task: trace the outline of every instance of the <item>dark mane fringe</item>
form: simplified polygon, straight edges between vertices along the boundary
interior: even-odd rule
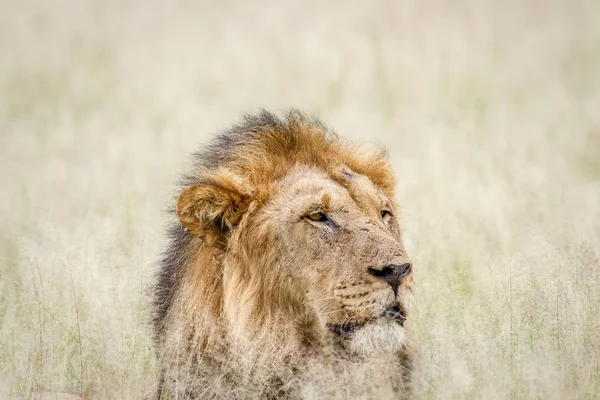
[[[301,123],[321,132],[329,139],[338,139],[338,136],[315,117],[307,115],[296,109],[292,108],[285,113],[285,117],[281,118],[263,108],[256,114],[244,114],[240,123],[235,124],[215,138],[205,149],[194,154],[197,169],[215,169],[231,160],[230,156],[235,153],[235,148],[244,147],[253,142],[267,131],[277,133],[279,139],[285,143],[284,147],[289,150],[296,147],[300,133],[294,127]],[[194,182],[194,176],[190,176],[192,182],[185,180],[187,184]]]

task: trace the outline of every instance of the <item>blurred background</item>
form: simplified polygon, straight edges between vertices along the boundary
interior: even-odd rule
[[[419,368],[415,376],[418,398],[597,398],[600,393],[600,3],[594,0],[420,1],[226,1],[109,0],[0,0],[0,398],[42,398],[44,392],[83,387],[91,398],[137,398],[157,374],[148,325],[146,289],[165,241],[163,233],[174,194],[174,183],[196,149],[245,113],[264,108],[278,112],[293,106],[318,116],[345,138],[387,147],[398,178],[398,195],[407,247],[414,263],[418,290],[410,325],[419,347]]]

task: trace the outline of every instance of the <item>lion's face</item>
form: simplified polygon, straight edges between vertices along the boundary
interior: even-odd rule
[[[277,182],[273,197],[256,214],[246,231],[239,234],[253,236],[257,242],[263,234],[276,246],[275,254],[271,256],[278,271],[269,271],[278,275],[280,288],[299,303],[302,312],[315,314],[321,329],[330,331],[333,335],[350,340],[350,346],[359,352],[370,351],[370,347],[398,348],[403,342],[403,324],[409,311],[412,293],[412,276],[411,265],[404,249],[392,201],[365,176],[356,173],[345,166],[341,166],[335,180],[318,170],[300,166]],[[251,246],[260,247],[264,246],[253,241]]]

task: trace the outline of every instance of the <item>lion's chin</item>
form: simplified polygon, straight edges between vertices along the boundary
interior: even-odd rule
[[[357,354],[363,355],[390,354],[402,350],[405,345],[405,332],[403,326],[391,320],[382,318],[362,325],[350,335],[347,345],[349,350]]]

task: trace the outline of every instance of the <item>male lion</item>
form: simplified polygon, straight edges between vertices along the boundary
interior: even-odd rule
[[[266,111],[244,118],[243,122],[226,131],[196,157],[196,169],[185,178],[176,205],[178,220],[170,229],[170,244],[160,267],[154,293],[154,325],[161,369],[158,398],[354,397],[400,397],[407,393],[411,359],[404,327],[412,297],[412,269],[401,238],[394,201],[394,180],[385,151],[363,152],[344,141],[318,121],[292,109],[281,119]]]

